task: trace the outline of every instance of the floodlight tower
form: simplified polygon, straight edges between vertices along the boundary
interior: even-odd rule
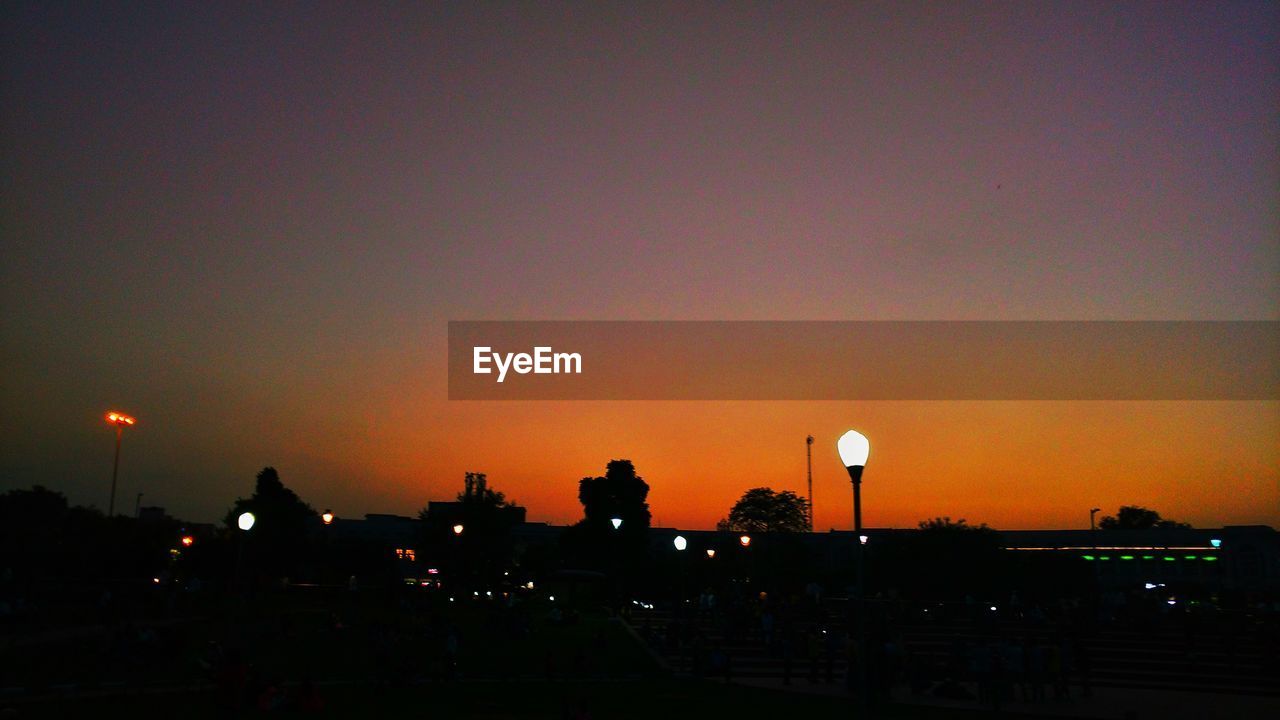
[[[812,471],[812,458],[811,451],[814,440],[813,435],[808,435],[806,441],[807,474],[808,488],[808,518],[809,528],[811,532],[814,530],[814,509]]]

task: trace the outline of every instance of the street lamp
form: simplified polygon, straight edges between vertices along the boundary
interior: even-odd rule
[[[612,525],[615,530],[619,529],[623,521],[620,517],[615,517],[610,520]]]
[[[334,521],[335,517],[333,513],[329,510],[327,508],[321,516],[322,521],[324,525],[330,525]]]
[[[743,534],[745,535],[740,536],[739,541],[744,548],[749,546],[751,542],[751,536]]]
[[[854,530],[858,540],[855,547],[855,594],[856,629],[858,645],[858,654],[856,672],[857,686],[856,690],[861,716],[866,716],[868,700],[867,666],[868,662],[865,623],[865,592],[864,583],[865,567],[864,542],[862,532],[861,499],[860,491],[862,474],[869,455],[869,443],[866,437],[857,431],[849,430],[838,439],[837,446],[839,455],[849,474],[853,488]]]
[[[674,546],[677,551],[682,551],[686,550],[687,546],[687,540],[683,536],[677,535],[673,541]]]
[[[461,524],[456,524],[451,527],[453,532],[456,536],[460,536],[464,530],[464,526]]]
[[[120,451],[122,438],[122,433],[125,426],[131,426],[136,423],[136,419],[120,412],[112,411],[107,413],[106,420],[116,427],[116,439],[110,499],[109,504],[108,517],[114,517],[114,504],[116,492]]]
[[[716,550],[712,549],[707,549],[706,552],[707,556],[709,559],[713,559],[716,555]]]
[[[256,520],[255,514],[247,511],[240,514],[237,519],[237,526],[244,533],[238,538],[238,543],[235,573],[235,582],[238,586],[242,584],[242,568],[247,534],[255,524]],[[239,589],[243,592],[243,586]]]

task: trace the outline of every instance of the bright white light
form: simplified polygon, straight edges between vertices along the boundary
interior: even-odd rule
[[[239,528],[244,531],[248,531],[254,526],[256,519],[254,514],[250,512],[245,512],[239,515],[237,523]]]
[[[990,605],[990,610],[993,612],[997,611],[997,606],[993,606],[995,605],[991,606]]]
[[[687,547],[687,540],[682,536],[677,535],[673,541],[674,546],[677,551],[684,551]]]
[[[452,528],[455,535],[461,535],[464,530],[464,526],[461,524],[455,524]]]
[[[530,590],[533,590],[536,584],[532,581],[530,581],[526,583],[526,588]]]
[[[860,544],[864,545],[868,543],[869,537],[866,535],[859,535],[859,538]]]
[[[866,437],[854,430],[850,430],[840,437],[837,444],[839,454],[846,467],[865,466],[869,453],[869,443]]]
[[[1174,599],[1170,599],[1166,601],[1168,605],[1172,606],[1176,605],[1176,600]]]
[[[622,519],[617,517],[613,517],[610,521],[614,529],[619,529],[622,523]]]
[[[1214,538],[1210,540],[1212,547],[1216,548],[1220,548],[1222,544],[1222,539]]]
[[[706,552],[708,558],[714,558],[717,552],[713,549],[707,549]]]
[[[742,535],[739,539],[740,544],[744,547],[750,546],[751,540],[750,535]]]
[[[555,601],[555,597],[554,595],[550,595],[549,598],[550,602],[554,602]]]

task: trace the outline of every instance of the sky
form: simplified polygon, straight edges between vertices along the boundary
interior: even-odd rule
[[[448,402],[445,343],[448,320],[1280,320],[1280,7],[1273,3],[10,3],[0,9],[0,491],[43,483],[77,503],[107,506],[114,435],[102,416],[113,408],[139,417],[124,439],[117,506],[158,505],[187,520],[215,521],[268,464],[311,505],[354,518],[373,511],[406,514],[460,491],[464,471],[488,472],[491,485],[528,507],[530,519],[566,524],[581,517],[575,483],[626,457],[649,482],[656,525],[710,528],[748,487],[805,490],[805,435],[814,434],[815,528],[849,527],[850,491],[834,440],[852,426],[872,439],[863,492],[866,525],[904,527],[941,514],[1004,528],[1087,527],[1088,510],[1136,503],[1202,526],[1280,522],[1280,402]]]

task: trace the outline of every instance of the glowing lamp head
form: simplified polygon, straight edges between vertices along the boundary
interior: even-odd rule
[[[716,554],[716,550],[712,549],[707,549],[706,552],[708,558],[714,558]]]
[[[1211,546],[1216,549],[1222,547],[1222,539],[1214,538],[1210,540]]]
[[[861,545],[866,545],[870,537],[864,534],[859,536],[859,541]]]
[[[869,455],[869,443],[866,437],[857,431],[851,430],[840,437],[837,443],[838,452],[846,468],[865,466]]]
[[[194,537],[190,535],[186,535],[181,538],[181,544],[185,547],[191,547],[194,543]]]
[[[333,521],[335,517],[331,511],[327,510],[321,515],[322,522],[326,525],[330,525]]]
[[[751,540],[751,536],[743,534],[739,539],[741,546],[746,547],[750,546]]]
[[[239,515],[237,522],[239,529],[245,531],[249,531],[254,525],[256,521],[255,515],[251,512],[245,512]]]
[[[687,540],[683,536],[677,535],[673,541],[674,548],[678,551],[682,551],[686,550],[687,546]]]
[[[619,529],[622,523],[622,519],[618,517],[613,517],[610,521],[614,529]]]
[[[136,419],[123,413],[113,411],[106,414],[107,422],[120,426],[128,426],[136,424]]]
[[[461,535],[464,530],[464,526],[461,524],[456,524],[452,526],[452,530],[455,535]]]

